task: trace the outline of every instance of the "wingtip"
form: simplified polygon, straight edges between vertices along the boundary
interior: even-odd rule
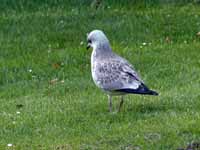
[[[150,94],[151,95],[158,96],[160,94],[155,91],[152,91],[151,89]]]

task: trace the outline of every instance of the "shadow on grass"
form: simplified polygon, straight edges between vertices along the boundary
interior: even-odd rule
[[[164,112],[168,110],[168,107],[167,106],[155,104],[156,105],[152,104],[138,104],[140,105],[136,105],[136,106],[132,108],[128,108],[128,111],[131,111],[143,113],[151,113],[160,112]]]
[[[184,107],[183,107],[180,105],[174,105],[173,103],[169,104],[157,103],[148,103],[144,104],[138,104],[132,107],[130,106],[127,107],[129,108],[123,108],[127,110],[124,110],[128,112],[143,113],[141,114],[149,113],[153,113],[166,112],[171,110],[176,111],[184,111]]]

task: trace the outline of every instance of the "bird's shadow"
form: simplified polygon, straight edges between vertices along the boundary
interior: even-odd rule
[[[166,111],[171,108],[169,108],[163,105],[155,104],[151,104],[147,103],[149,104],[139,104],[132,106],[134,105],[129,105],[128,108],[127,107],[125,111],[129,112],[140,113],[149,113],[162,112],[166,112]]]
[[[130,112],[135,113],[139,113],[146,114],[146,113],[150,114],[159,113],[163,113],[167,112],[171,110],[180,112],[185,110],[184,109],[181,105],[174,105],[173,103],[169,104],[161,103],[142,103],[144,104],[128,105],[129,106],[122,108],[124,109],[123,111],[130,113]]]

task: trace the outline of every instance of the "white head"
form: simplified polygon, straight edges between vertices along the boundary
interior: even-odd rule
[[[88,34],[87,37],[87,49],[91,48],[90,47],[94,49],[92,50],[102,50],[100,51],[104,50],[108,51],[111,50],[110,46],[109,41],[104,33],[100,30],[94,30]]]

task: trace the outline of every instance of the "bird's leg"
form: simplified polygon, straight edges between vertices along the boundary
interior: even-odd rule
[[[109,107],[109,111],[112,112],[112,96],[110,95],[108,95],[108,99]]]
[[[124,97],[122,95],[121,98],[118,109],[118,112],[120,112],[122,106],[124,101]]]

